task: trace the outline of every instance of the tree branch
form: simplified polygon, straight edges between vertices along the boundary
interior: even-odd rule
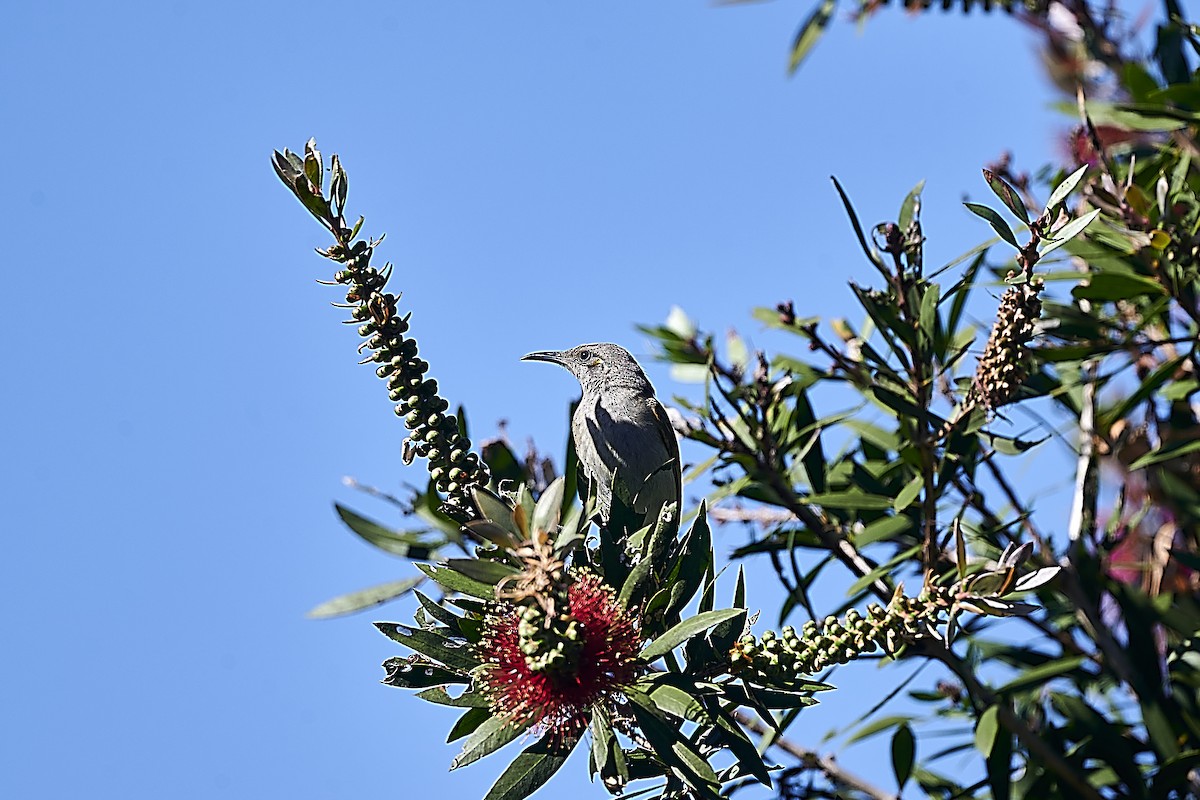
[[[888,793],[842,768],[832,756],[822,754],[805,748],[783,737],[774,736],[775,731],[757,718],[741,710],[736,710],[732,713],[736,721],[746,729],[763,736],[772,736],[771,745],[787,753],[800,762],[806,768],[821,771],[832,783],[854,789],[875,800],[898,800],[898,795]]]

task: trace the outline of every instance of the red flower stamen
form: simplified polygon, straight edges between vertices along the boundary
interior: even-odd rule
[[[583,644],[573,662],[553,671],[533,671],[520,647],[518,631],[521,609],[514,607],[487,619],[487,631],[477,647],[484,662],[491,666],[482,672],[483,688],[491,701],[493,711],[521,724],[556,730],[564,739],[577,739],[589,722],[591,707],[612,697],[636,677],[641,638],[634,615],[618,603],[614,591],[591,572],[580,572],[567,590],[569,616],[577,623]]]

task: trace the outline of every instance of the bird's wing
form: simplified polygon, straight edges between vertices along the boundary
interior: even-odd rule
[[[652,399],[650,404],[652,413],[657,423],[656,427],[665,450],[675,463],[668,465],[664,464],[663,469],[668,470],[673,476],[674,494],[677,498],[681,496],[682,466],[679,444],[665,407],[656,399]]]
[[[679,500],[681,485],[680,460],[678,444],[664,408],[652,397],[626,398],[602,397],[595,407],[594,418],[586,421],[591,440],[596,446],[596,455],[607,469],[608,474],[617,473],[628,494],[634,511],[645,514],[656,514],[665,503]]]

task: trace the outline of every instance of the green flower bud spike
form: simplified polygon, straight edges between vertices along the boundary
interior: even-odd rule
[[[470,441],[460,430],[456,416],[446,413],[450,403],[438,395],[437,381],[425,377],[430,364],[418,357],[416,340],[405,336],[409,329],[408,315],[400,316],[397,309],[399,296],[384,290],[394,268],[388,262],[381,271],[369,265],[375,248],[383,239],[355,240],[364,220],[360,217],[354,227],[348,227],[343,216],[348,180],[336,154],[331,157],[329,195],[323,194],[321,177],[326,169],[313,139],[306,143],[303,157],[288,150],[274,152],[273,165],[280,179],[312,214],[335,236],[335,244],[316,252],[340,265],[332,284],[346,286],[346,302],[359,335],[365,340],[359,347],[359,352],[370,351],[360,363],[376,363],[376,376],[386,381],[395,412],[410,431],[402,450],[406,465],[418,456],[429,459],[428,468],[436,489],[445,495],[443,511],[461,524],[476,516],[470,496],[471,487],[488,483],[489,470],[480,459],[452,458],[471,449]]]

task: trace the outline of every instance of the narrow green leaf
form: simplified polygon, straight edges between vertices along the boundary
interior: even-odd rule
[[[331,187],[331,196],[334,200],[336,213],[339,217],[343,215],[348,191],[348,178],[340,162],[339,156],[335,153],[331,157],[331,172],[332,176]]]
[[[306,153],[304,159],[304,172],[306,177],[319,193],[323,185],[323,160],[319,151],[315,148],[313,140],[310,139],[306,147]]]
[[[483,487],[476,487],[473,491],[473,497],[481,518],[500,526],[521,540],[520,532],[514,520],[513,509],[507,502]]]
[[[497,750],[522,735],[528,727],[515,724],[504,717],[491,717],[477,728],[464,743],[462,751],[452,761],[450,768],[452,770],[471,764]]]
[[[744,609],[720,609],[701,613],[682,621],[661,635],[642,650],[640,657],[647,664],[665,655],[691,637],[704,632],[721,622],[743,613]]]
[[[990,755],[996,739],[996,735],[999,729],[998,714],[999,706],[993,705],[986,709],[980,717],[977,723],[974,738],[975,748],[986,757]]]
[[[1075,188],[1088,170],[1088,165],[1084,165],[1078,169],[1062,181],[1052,192],[1046,204],[1046,210],[1051,211],[1066,199]]]
[[[1145,296],[1165,295],[1167,290],[1157,281],[1148,277],[1126,273],[1102,272],[1089,276],[1086,283],[1081,284],[1072,290],[1072,295],[1078,299],[1101,301],[1130,300]]]
[[[707,501],[702,501],[692,525],[682,542],[680,554],[675,564],[668,573],[667,579],[669,603],[665,613],[670,614],[680,612],[691,600],[701,585],[713,557],[711,531],[707,517]]]
[[[1069,222],[1053,234],[1053,240],[1042,240],[1050,242],[1041,249],[1041,255],[1044,256],[1067,243],[1085,230],[1100,213],[1100,209],[1096,209],[1086,214]]]
[[[446,743],[451,743],[472,733],[476,730],[486,721],[492,717],[491,713],[487,707],[469,707],[451,728],[447,735]]]
[[[908,194],[902,204],[898,217],[897,224],[902,232],[906,232],[910,226],[913,220],[919,218],[921,194],[925,184],[925,180],[921,179]]]
[[[731,607],[736,608],[746,608],[746,588],[744,570],[743,565],[739,565]]]
[[[961,517],[954,520],[954,530],[956,550],[957,568],[957,573],[960,580],[965,578],[968,564],[966,551],[965,538],[962,532]]]
[[[789,709],[806,707],[817,704],[818,700],[806,693],[798,691],[781,691],[773,689],[755,688],[752,697],[747,693],[736,691],[741,687],[726,686],[726,694],[741,705],[749,705],[752,700],[769,709]],[[832,689],[828,684],[816,684],[823,690]]]
[[[393,657],[384,661],[382,665],[386,671],[385,677],[381,682],[386,685],[407,689],[423,689],[428,687],[470,683],[471,679],[468,675],[442,667],[420,659]]]
[[[808,495],[802,499],[807,504],[819,505],[829,508],[860,510],[887,510],[892,508],[893,500],[887,497],[854,491],[847,491]]]
[[[983,169],[982,173],[990,188],[1005,205],[1027,226],[1030,222],[1030,217],[1024,203],[1015,189],[999,176],[987,169]]]
[[[996,451],[1006,455],[1016,455],[1030,450],[1048,440],[1049,436],[1040,439],[1028,441],[993,433],[989,431],[980,431],[978,436]]]
[[[906,725],[912,720],[912,716],[902,715],[893,715],[876,720],[864,726],[857,731],[846,740],[846,744],[850,744],[867,738],[885,730],[902,725]]]
[[[975,284],[975,279],[981,266],[985,263],[986,253],[980,252],[972,261],[965,271],[961,280],[945,293],[944,297],[953,296],[950,310],[947,317],[947,331],[954,336],[958,333],[958,327],[968,299]]]
[[[541,740],[522,751],[506,769],[489,791],[483,800],[523,800],[547,782],[561,767],[566,761],[570,752],[557,741],[556,731],[552,730],[545,734]]]
[[[544,490],[537,502],[533,516],[533,531],[538,532],[551,533],[558,525],[561,518],[564,493],[565,479],[559,476]]]
[[[658,757],[670,766],[679,776],[687,781],[700,797],[716,800],[720,784],[713,769],[681,732],[667,723],[647,696],[635,689],[625,693],[631,702],[630,707],[638,726]]]
[[[374,624],[379,631],[394,641],[420,654],[437,661],[452,669],[456,669],[468,672],[478,666],[480,662],[466,642],[460,639],[452,639],[434,631],[415,628],[395,623],[378,622]]]
[[[420,692],[414,695],[418,698],[434,704],[455,707],[486,708],[490,707],[490,701],[483,695],[468,691],[457,697],[450,696],[444,686],[435,686]]]
[[[463,558],[461,559],[449,559],[444,562],[446,567],[479,582],[494,586],[502,580],[520,572],[516,568],[508,564],[481,558]]]
[[[421,606],[422,610],[435,620],[455,632],[459,632],[463,618],[431,599],[420,591],[415,591],[414,594]]]
[[[606,711],[601,707],[597,707],[593,712],[590,724],[592,735],[592,747],[590,755],[593,776],[597,771],[607,778],[616,771],[608,766],[620,749]]]
[[[916,475],[898,492],[893,504],[893,508],[898,514],[905,510],[916,500],[924,485],[924,481],[922,475]]]
[[[872,583],[890,574],[891,569],[901,562],[911,557],[920,551],[922,545],[914,545],[896,555],[867,574],[857,579],[847,591],[847,596],[852,597]]]
[[[868,244],[857,215],[846,193],[836,177],[830,177],[849,217],[852,226],[863,252],[885,279],[890,277],[880,255],[872,248]]]
[[[940,287],[936,284],[931,284],[927,286],[921,302],[919,317],[919,325],[923,340],[928,345],[936,340],[939,321],[937,311],[940,294]]]
[[[897,728],[891,742],[892,766],[899,790],[902,792],[912,773],[915,757],[915,741],[913,733],[909,725],[905,724]]]
[[[320,604],[309,611],[306,615],[311,618],[331,618],[375,606],[404,595],[425,580],[424,576],[416,576],[379,585],[337,597]]]
[[[822,0],[798,31],[791,48],[788,70],[788,74],[794,74],[809,52],[819,39],[832,18],[836,5],[836,0]]]
[[[1032,686],[1039,686],[1049,680],[1078,669],[1086,658],[1082,656],[1074,656],[1049,662],[1025,671],[1015,678],[999,688],[996,693],[1003,695]]]
[[[763,786],[771,787],[772,783],[770,773],[758,750],[734,719],[724,710],[716,707],[713,716],[717,731],[732,755],[737,759],[738,766],[749,771]]]
[[[661,711],[682,720],[687,720],[695,722],[704,722],[709,721],[708,715],[699,700],[679,685],[659,680],[650,682],[641,687],[654,705]]]
[[[431,550],[430,545],[423,541],[420,534],[398,532],[360,515],[340,504],[335,503],[335,511],[348,528],[367,542],[380,549],[398,556],[415,559],[424,559],[429,557]]]
[[[854,542],[860,549],[876,542],[886,540],[896,536],[910,529],[913,524],[911,517],[900,515],[882,517],[866,525],[860,532],[855,535]]]
[[[468,577],[459,572],[444,566],[418,563],[417,568],[445,589],[452,592],[457,592],[485,600],[495,600],[495,591],[494,586]]]
[[[964,203],[968,210],[985,220],[1002,239],[1016,248],[1020,249],[1017,239],[1006,221],[994,210],[981,204],[971,203]]]
[[[1200,450],[1200,440],[1182,440],[1163,447],[1155,449],[1134,461],[1128,468],[1131,472],[1137,470]]]

